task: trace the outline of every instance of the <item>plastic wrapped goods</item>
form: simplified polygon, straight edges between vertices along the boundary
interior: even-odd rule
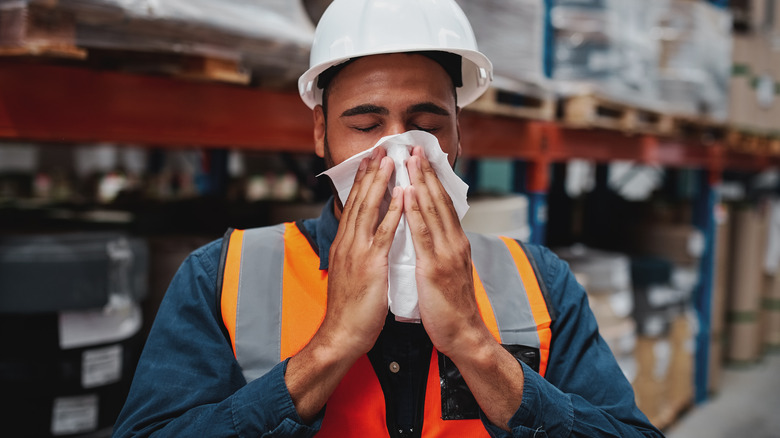
[[[654,34],[658,41],[661,51],[658,82],[660,97],[677,113],[693,115],[704,115],[717,120],[725,120],[728,114],[728,92],[731,73],[731,59],[732,39],[731,32],[732,18],[728,11],[707,3],[676,0],[668,3],[660,17]]]
[[[552,1],[550,21],[553,32],[553,57],[552,76],[560,93],[569,94],[580,92],[584,87],[587,91],[596,90],[608,94],[613,97],[641,105],[652,106],[657,102],[654,77],[657,66],[658,50],[650,35],[660,10],[658,3],[634,0],[567,1]]]
[[[71,24],[62,34],[62,38],[75,38],[75,45],[81,48],[193,55],[240,62],[264,76],[282,75],[286,78],[295,78],[307,68],[309,48],[313,37],[313,25],[300,1],[278,0],[255,1],[249,0],[60,0],[55,3],[45,0],[0,0],[0,10],[20,9],[33,10],[45,19],[52,14],[65,15]],[[60,33],[48,36],[56,39]]]
[[[480,49],[493,63],[495,77],[504,79],[537,81],[544,77],[545,0],[457,0],[459,4],[470,20]]]

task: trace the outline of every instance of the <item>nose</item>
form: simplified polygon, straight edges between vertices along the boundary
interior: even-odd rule
[[[404,121],[400,120],[393,120],[386,122],[384,136],[392,135],[401,134],[407,131]]]

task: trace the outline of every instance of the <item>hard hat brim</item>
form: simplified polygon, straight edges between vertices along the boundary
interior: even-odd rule
[[[462,67],[463,86],[457,88],[458,106],[463,107],[476,100],[487,90],[492,80],[492,64],[486,56],[476,50],[434,47],[426,48],[417,46],[408,50],[396,48],[385,51],[372,51],[368,53],[359,53],[346,57],[333,59],[314,66],[301,75],[298,81],[299,93],[304,103],[311,109],[322,103],[322,90],[317,87],[317,79],[320,74],[329,68],[340,64],[349,60],[367,56],[398,53],[409,53],[425,51],[436,51],[452,53],[461,56],[463,60]]]

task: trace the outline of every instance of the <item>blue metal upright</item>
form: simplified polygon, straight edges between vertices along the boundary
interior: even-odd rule
[[[695,199],[693,217],[694,224],[703,234],[705,242],[704,251],[700,260],[699,273],[699,283],[694,292],[694,304],[697,312],[699,323],[699,330],[696,338],[695,361],[695,374],[694,378],[695,388],[695,401],[699,403],[704,402],[708,396],[708,377],[711,331],[712,297],[713,291],[716,239],[717,232],[716,228],[715,211],[719,199],[716,187],[717,176],[711,171],[703,170],[700,175],[698,195]]]
[[[535,192],[528,192],[527,194],[529,207],[529,224],[531,231],[529,242],[535,244],[544,244],[545,240],[547,220],[547,193]]]
[[[547,204],[549,172],[548,165],[545,161],[535,162],[516,161],[514,168],[514,191],[517,193],[522,193],[526,195],[528,202],[528,223],[530,230],[529,243],[540,244],[545,244],[546,237],[548,202]]]

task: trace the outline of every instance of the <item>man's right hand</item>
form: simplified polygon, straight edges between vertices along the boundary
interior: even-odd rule
[[[326,314],[322,324],[309,344],[289,361],[285,377],[288,389],[298,412],[305,421],[311,421],[324,406],[333,391],[355,361],[372,348],[383,327],[388,308],[387,294],[388,286],[388,254],[403,211],[403,190],[395,188],[389,210],[383,219],[379,217],[381,204],[395,166],[382,148],[376,148],[371,157],[363,160],[356,175],[355,182],[341,213],[337,234],[330,248],[327,307]]]

